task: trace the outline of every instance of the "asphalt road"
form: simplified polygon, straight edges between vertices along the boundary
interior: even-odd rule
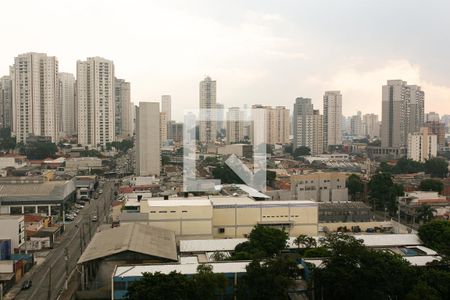
[[[100,198],[91,200],[89,204],[84,207],[74,221],[66,225],[66,231],[59,240],[55,242],[54,247],[47,256],[44,262],[38,266],[34,266],[3,298],[8,299],[29,300],[27,299],[39,300],[43,299],[50,300],[57,299],[64,290],[69,279],[74,272],[79,272],[76,269],[76,263],[97,229],[108,217],[114,190],[114,183],[111,181],[106,181],[102,188],[104,193],[98,196]],[[21,290],[22,283],[26,280],[32,280],[32,287],[27,290]],[[98,222],[92,222],[91,218],[94,214],[98,216]]]

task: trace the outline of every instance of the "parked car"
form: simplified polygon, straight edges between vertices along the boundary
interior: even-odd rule
[[[22,290],[26,290],[32,287],[32,281],[30,280],[26,280],[22,285]]]
[[[103,190],[101,189],[97,192],[100,194],[104,193],[103,192]]]
[[[98,220],[98,216],[96,215],[92,215],[91,220],[93,222],[97,222]]]
[[[84,205],[76,203],[75,206],[75,208],[80,209],[84,208]]]

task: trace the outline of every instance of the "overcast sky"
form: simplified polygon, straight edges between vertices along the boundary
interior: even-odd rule
[[[132,101],[159,101],[162,94],[172,94],[172,116],[182,119],[183,110],[198,107],[198,83],[207,74],[217,81],[217,101],[228,107],[246,104],[284,105],[291,109],[295,98],[299,96],[312,97],[316,109],[322,110],[322,96],[325,90],[341,90],[343,95],[343,113],[350,116],[358,111],[381,113],[381,86],[389,79],[402,79],[422,86],[426,94],[426,110],[450,114],[450,1],[376,0],[303,1],[263,0],[154,1],[34,0],[4,0],[1,5],[0,75],[8,75],[8,68],[17,54],[32,51],[57,56],[60,63],[60,72],[76,72],[76,60],[99,55],[115,62],[116,77],[130,81],[132,86]]]

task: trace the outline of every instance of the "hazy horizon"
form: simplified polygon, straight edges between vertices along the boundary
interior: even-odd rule
[[[75,73],[76,61],[95,56],[101,56],[114,61],[116,77],[131,81],[132,102],[159,101],[162,94],[172,95],[172,114],[176,120],[182,119],[183,109],[197,108],[199,83],[206,75],[217,81],[217,101],[228,107],[247,104],[283,105],[291,110],[296,97],[311,97],[316,108],[322,112],[322,95],[327,90],[340,90],[343,95],[343,112],[347,117],[357,112],[381,114],[381,87],[388,79],[401,79],[421,86],[425,93],[425,110],[450,115],[450,62],[447,58],[450,51],[450,20],[446,17],[450,9],[450,1],[429,1],[425,4],[421,1],[302,1],[215,1],[165,1],[161,3],[137,1],[10,1],[2,4],[3,17],[0,22],[3,40],[0,61],[0,76],[7,75],[16,55],[27,52],[43,52],[58,58],[60,72]]]

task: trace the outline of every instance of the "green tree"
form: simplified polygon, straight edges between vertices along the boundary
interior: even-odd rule
[[[308,147],[304,146],[300,146],[294,150],[294,157],[305,156],[307,156],[311,154],[311,149]]]
[[[236,174],[234,172],[231,168],[224,164],[225,165],[220,165],[214,168],[212,172],[214,179],[220,179],[221,183],[230,184],[242,184],[244,183],[242,179]]]
[[[282,255],[262,262],[257,260],[251,262],[246,268],[247,273],[244,275],[238,283],[238,299],[259,300],[283,300],[288,299],[288,291],[290,287],[293,287],[296,278],[300,277],[300,270],[294,260],[286,256]]]
[[[163,166],[170,164],[170,157],[166,155],[162,155],[161,158],[161,162]]]
[[[310,248],[314,248],[318,245],[317,244],[316,240],[312,237],[302,234],[295,238],[294,243],[294,244],[298,246],[298,248],[304,248],[308,249]]]
[[[267,170],[266,173],[266,178],[267,184],[268,186],[272,186],[272,188],[274,184],[276,179],[276,172]]]
[[[142,278],[132,283],[129,287],[127,296],[129,300],[152,300],[156,299],[165,300],[171,299],[182,300],[189,300],[202,299],[211,300],[224,298],[225,290],[227,281],[225,275],[220,273],[216,274],[212,272],[212,267],[209,265],[199,265],[196,274],[189,276],[181,274],[176,272],[172,272],[166,275],[158,272],[154,273],[144,273]]]
[[[57,148],[56,144],[49,142],[39,142],[41,141],[37,142],[27,143],[26,147],[25,148],[26,155],[28,159],[43,159],[51,157],[55,157],[55,153],[57,152]]]
[[[364,183],[360,177],[361,176],[359,176],[355,174],[351,174],[347,179],[346,184],[351,200],[355,200],[360,199],[364,191]]]
[[[211,265],[202,264],[198,266],[197,271],[198,273],[193,275],[192,279],[194,288],[193,295],[194,293],[194,299],[201,299],[210,300],[221,299],[225,293],[225,289],[227,284],[227,279],[223,273],[213,273]]]
[[[356,240],[354,237],[343,234],[333,234],[327,236],[323,241],[324,245],[329,248],[330,253],[329,257],[325,258],[322,265],[323,267],[315,269],[313,276],[314,291],[316,299],[365,299],[369,300],[388,299],[404,299],[406,295],[411,289],[414,283],[415,275],[408,262],[398,255],[378,250],[370,249],[364,246],[361,240]]]
[[[396,197],[404,195],[403,188],[401,185],[396,184],[392,181],[392,177],[390,173],[378,173],[372,177],[368,184],[369,192],[369,199],[373,201],[374,205],[374,209],[382,210],[386,207],[392,215],[396,210]]]
[[[428,205],[423,205],[417,208],[415,213],[418,220],[421,221],[425,223],[431,221],[434,217],[434,213],[437,211],[432,206]]]
[[[284,153],[289,154],[293,154],[293,145],[291,144],[287,144],[289,145],[285,145],[283,151],[284,149]]]
[[[425,162],[425,167],[424,165],[425,172],[426,174],[430,174],[432,177],[436,177],[443,178],[447,177],[448,171],[448,163],[445,159],[441,158],[431,158]]]
[[[166,275],[159,272],[153,273],[144,273],[142,278],[129,285],[128,290],[128,300],[151,300],[155,299],[160,300],[177,299],[175,300],[194,299],[193,289],[194,291],[193,281],[186,276],[180,273],[172,272]]]
[[[11,132],[10,128],[1,128],[0,131],[0,149],[3,150],[10,150],[15,149],[16,145],[16,138],[11,136]]]
[[[237,245],[231,259],[248,259],[272,257],[280,252],[286,248],[288,238],[288,234],[283,230],[267,226],[257,225],[253,229],[249,235],[248,241],[241,243]]]
[[[396,174],[408,174],[422,172],[424,171],[424,165],[420,162],[405,158],[400,158],[397,162],[393,169],[393,173]]]
[[[441,180],[431,179],[425,179],[420,182],[420,187],[419,187],[421,191],[434,191],[440,193],[442,192],[443,188],[443,183]]]
[[[419,231],[419,237],[426,247],[429,247],[444,255],[450,256],[450,221],[442,220],[433,220],[420,226]]]

